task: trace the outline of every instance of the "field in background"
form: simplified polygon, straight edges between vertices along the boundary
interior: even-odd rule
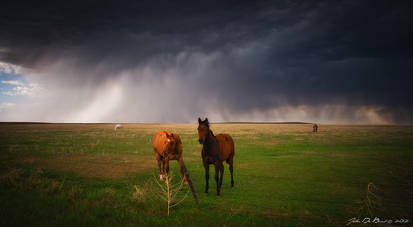
[[[200,151],[195,124],[126,124],[116,133],[112,124],[0,124],[0,226],[21,225],[39,226],[74,225],[196,225],[230,226],[271,225],[346,225],[349,218],[379,217],[383,219],[406,218],[413,222],[413,126],[356,126],[320,125],[318,133],[312,133],[312,124],[213,124],[211,127],[215,134],[228,133],[234,137],[236,151],[234,169],[235,188],[231,189],[228,166],[225,167],[221,198],[216,197],[214,173],[211,167],[210,194],[203,194],[205,183]],[[199,196],[200,204],[196,207],[191,197],[172,209],[170,218],[166,216],[166,205],[154,199],[150,192],[153,188],[148,184],[158,172],[151,144],[152,137],[158,130],[167,130],[179,134],[183,142],[183,155]],[[178,173],[177,163],[172,160],[171,165],[173,173]]]

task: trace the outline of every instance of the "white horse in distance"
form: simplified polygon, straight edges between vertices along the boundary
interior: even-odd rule
[[[114,129],[116,131],[121,128],[122,128],[122,125],[121,124],[117,124]]]

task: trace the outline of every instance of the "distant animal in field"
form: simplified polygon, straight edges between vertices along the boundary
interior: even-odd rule
[[[318,125],[317,124],[313,124],[313,132],[318,132]]]
[[[202,152],[202,159],[205,170],[205,178],[206,182],[205,193],[208,193],[209,185],[209,165],[213,164],[215,168],[215,179],[217,187],[217,195],[220,196],[220,190],[222,185],[224,168],[223,161],[225,161],[229,164],[229,168],[231,176],[231,187],[235,186],[234,185],[233,174],[233,160],[235,152],[233,139],[230,135],[226,134],[218,134],[215,136],[210,128],[209,122],[207,117],[203,122],[199,117],[198,120],[199,125],[198,127],[199,143],[203,145]]]
[[[182,158],[182,152],[183,152],[181,139],[180,139],[179,135],[171,133],[167,131],[159,131],[154,135],[153,140],[153,147],[158,164],[160,176],[160,180],[166,179],[169,171],[169,160],[177,160],[180,170],[182,177],[184,180],[185,184],[188,184],[187,180],[185,176]]]
[[[114,130],[116,131],[122,128],[122,125],[121,124],[117,124],[117,126],[116,124]]]

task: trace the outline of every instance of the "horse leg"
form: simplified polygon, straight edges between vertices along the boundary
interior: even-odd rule
[[[232,155],[225,161],[229,164],[229,168],[231,177],[231,187],[234,187],[233,172],[233,155]]]
[[[163,180],[162,173],[163,175],[162,167],[162,163],[161,156],[157,153],[156,152],[156,157],[158,165],[159,170],[159,174],[160,180],[161,181]]]
[[[233,172],[233,163],[231,163],[229,167],[230,172],[231,176],[231,187],[234,187]]]
[[[159,175],[161,182],[163,179],[163,171],[162,162],[159,158],[158,162],[159,172],[160,175]]]
[[[219,188],[221,188],[223,180],[223,176],[224,168],[223,164],[221,162],[220,169],[220,183]]]
[[[163,157],[161,160],[161,172],[160,170],[161,174],[161,178],[163,179],[161,179],[162,181],[166,179],[166,175],[165,168],[166,165],[165,160]]]
[[[204,162],[205,174],[206,185],[205,189],[205,193],[208,193],[209,185],[209,164]]]
[[[219,177],[219,173],[220,169],[219,165],[215,163],[214,165],[215,167],[215,178],[217,189],[217,196],[221,195],[220,194],[220,190]]]

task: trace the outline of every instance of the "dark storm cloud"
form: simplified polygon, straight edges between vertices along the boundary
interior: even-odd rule
[[[45,54],[55,55],[76,54],[81,53],[83,59],[95,63],[107,58],[116,58],[120,62],[126,59],[134,64],[144,61],[148,56],[159,54],[177,53],[186,49],[192,49],[207,52],[229,48],[259,39],[271,33],[273,29],[281,29],[302,21],[309,10],[318,5],[309,1],[298,2],[280,1],[275,5],[270,2],[214,1],[197,2],[193,1],[174,3],[169,1],[157,2],[150,1],[106,2],[71,1],[65,3],[53,1],[46,2],[21,4],[15,3],[6,4],[1,16],[3,30],[1,32],[1,43],[10,50],[2,55],[3,59],[16,63],[30,64]]]
[[[189,1],[145,1],[95,2],[85,1],[49,2],[44,1],[35,3],[6,3],[0,15],[0,60],[46,72],[46,81],[60,79],[53,82],[55,86],[69,83],[72,88],[84,87],[84,94],[92,93],[93,87],[121,77],[126,74],[129,82],[144,90],[142,83],[152,86],[166,80],[175,85],[170,87],[165,109],[172,102],[183,110],[172,115],[172,121],[187,121],[197,114],[207,113],[202,104],[214,99],[214,111],[219,113],[221,120],[233,120],[229,113],[247,114],[252,111],[265,113],[277,107],[291,107],[314,106],[305,120],[319,120],[332,113],[331,106],[348,107],[340,109],[342,115],[353,116],[358,109],[370,107],[390,122],[412,122],[413,96],[410,90],[410,74],[413,68],[413,32],[413,7],[409,1]],[[127,96],[134,95],[132,85]],[[167,116],[157,116],[166,120]]]

